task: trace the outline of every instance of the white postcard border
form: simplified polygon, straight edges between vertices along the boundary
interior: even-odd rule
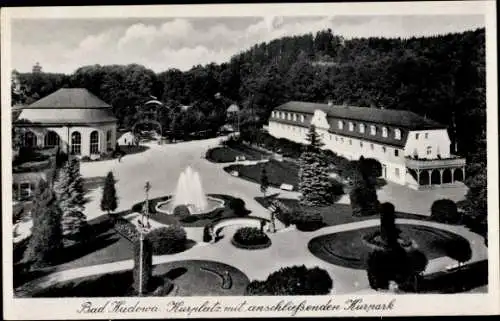
[[[385,294],[367,295],[359,294],[331,296],[297,297],[197,297],[134,298],[22,299],[13,297],[12,268],[12,208],[9,202],[2,202],[3,220],[3,294],[4,319],[50,319],[157,318],[216,317],[220,318],[241,317],[331,316],[434,315],[480,315],[500,313],[499,278],[499,262],[498,143],[498,119],[496,30],[495,1],[438,2],[293,4],[154,6],[89,7],[73,8],[68,7],[50,8],[16,8],[2,9],[1,16],[2,58],[1,79],[2,89],[10,88],[10,23],[13,18],[77,18],[144,17],[271,16],[276,15],[287,16],[364,15],[424,14],[429,15],[480,14],[485,16],[486,27],[487,104],[488,178],[489,285],[488,293],[480,294],[412,295],[393,295]],[[2,199],[11,199],[11,127],[10,102],[10,90],[2,90],[2,186]],[[87,300],[96,306],[123,300],[129,304],[154,305],[161,308],[160,312],[118,313],[89,314],[77,312]],[[340,305],[339,310],[297,311],[265,312],[247,311],[250,304],[272,306],[282,301],[292,301],[298,307],[304,300],[306,305],[322,305],[324,309],[329,300],[331,305]],[[393,309],[387,310],[357,311],[345,310],[346,301],[360,298],[370,304],[388,304],[393,300]],[[245,301],[247,310],[240,312],[202,312],[200,305],[206,301],[212,304],[219,301],[223,306],[238,305]],[[167,305],[180,300],[187,306],[200,307],[200,312],[169,312]]]

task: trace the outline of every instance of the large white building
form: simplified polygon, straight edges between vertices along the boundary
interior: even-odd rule
[[[358,159],[362,156],[379,160],[382,165],[382,177],[390,181],[417,189],[446,185],[451,185],[458,181],[463,181],[465,176],[465,160],[450,153],[450,140],[446,126],[408,111],[346,106],[291,101],[274,109],[269,120],[268,130],[271,135],[278,138],[284,138],[300,143],[306,143],[306,136],[311,123],[315,126],[318,133],[322,138],[325,148],[349,159]]]
[[[25,129],[24,138],[24,145],[42,148],[58,146],[64,151],[77,156],[97,156],[115,149],[116,139],[117,119],[113,114],[111,106],[83,88],[61,88],[55,92],[23,108],[14,125]]]

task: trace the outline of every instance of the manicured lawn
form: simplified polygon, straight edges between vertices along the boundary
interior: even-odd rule
[[[175,285],[172,296],[222,296],[226,295],[235,296],[243,295],[249,282],[248,277],[241,271],[231,266],[221,263],[212,261],[192,260],[185,261],[177,261],[155,266],[153,271],[153,275],[160,279],[169,278]],[[31,295],[34,297],[117,297],[133,295],[132,285],[133,281],[132,271],[125,271],[109,274],[104,274],[62,282],[54,286],[36,292]],[[225,277],[227,271],[230,277]]]
[[[361,229],[348,231],[318,236],[314,238],[310,241],[308,246],[310,251],[319,258],[332,264],[355,269],[366,269],[366,259],[372,248],[363,241],[363,236],[378,231],[379,226]],[[416,242],[418,249],[426,255],[429,260],[436,258],[445,256],[454,257],[459,253],[470,253],[470,246],[468,241],[464,238],[458,235],[445,231],[430,227],[404,224],[399,224],[398,227],[402,232],[403,236]]]
[[[19,262],[14,262],[18,267],[14,276],[14,285],[18,286],[30,280],[53,272],[75,268],[94,265],[101,264],[130,259],[133,257],[133,248],[131,243],[116,232],[113,228],[111,223],[105,215],[89,221],[92,238],[86,243],[77,244],[64,248],[59,255],[60,260],[53,266],[28,272],[23,272]],[[17,259],[21,259],[24,249],[18,249]]]
[[[229,173],[236,171],[239,173],[239,177],[260,184],[260,178],[262,166],[266,166],[266,170],[270,185],[279,188],[283,183],[293,185],[293,190],[297,190],[298,184],[298,175],[299,167],[294,163],[287,161],[279,161],[272,159],[266,163],[244,166],[246,165],[231,165],[224,168],[225,171]]]
[[[216,147],[207,151],[206,156],[207,160],[217,163],[223,163],[234,162],[238,156],[244,156],[246,160],[259,160],[268,155],[268,153],[265,153],[248,146],[241,144],[233,146],[230,147],[226,146]]]
[[[352,215],[352,207],[348,204],[338,204],[336,203],[329,206],[320,207],[310,206],[301,206],[297,199],[283,199],[279,198],[278,200],[292,210],[297,209],[308,212],[316,212],[320,213],[326,226],[332,226],[373,219],[380,219],[379,215],[365,216],[360,217]],[[428,220],[428,218],[420,215],[398,212],[396,212],[396,218],[401,218],[421,220]],[[271,198],[257,197],[254,199],[266,208],[270,205]]]

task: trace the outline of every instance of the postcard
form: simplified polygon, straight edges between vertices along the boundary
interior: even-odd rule
[[[4,318],[13,320],[78,319],[191,318],[483,315],[499,313],[498,117],[495,1],[445,2],[256,4],[5,8],[1,12],[3,278]]]

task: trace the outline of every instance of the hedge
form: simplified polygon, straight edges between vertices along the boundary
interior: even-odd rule
[[[181,220],[182,220],[190,216],[191,214],[189,208],[185,205],[177,205],[174,209],[172,214]]]
[[[307,268],[303,265],[299,266],[286,267],[270,274],[265,281],[252,281],[247,287],[246,294],[249,295],[328,295],[333,287],[333,281],[326,271],[317,267],[311,268]]]
[[[153,253],[156,255],[171,254],[180,252],[185,250],[187,240],[187,236],[185,230],[180,226],[170,226],[166,227],[163,227],[153,230],[146,235],[146,238],[151,242],[153,249]]]

